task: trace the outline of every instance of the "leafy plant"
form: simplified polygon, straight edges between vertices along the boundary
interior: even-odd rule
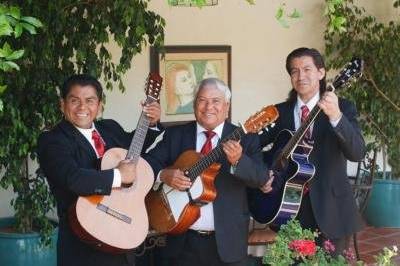
[[[19,66],[15,62],[15,60],[20,59],[24,53],[23,49],[14,50],[9,44],[6,40],[6,36],[11,36],[16,39],[20,37],[24,30],[28,31],[31,34],[36,34],[36,28],[43,27],[40,21],[32,17],[26,16],[21,16],[20,8],[13,6],[9,7],[4,5],[5,4],[0,4],[0,72],[0,95],[0,114],[3,109],[3,102],[1,96],[8,86],[3,85],[4,76],[5,74],[1,72],[9,72],[13,70],[19,70]]]
[[[313,266],[315,265],[326,266],[331,265],[335,266],[352,265],[364,265],[363,261],[355,261],[355,257],[353,253],[350,249],[344,251],[344,257],[340,255],[336,257],[332,257],[331,255],[335,250],[334,245],[328,240],[323,243],[323,247],[317,246],[315,242],[318,232],[313,232],[307,229],[301,228],[300,223],[296,220],[292,220],[286,224],[282,226],[277,235],[274,243],[267,245],[267,250],[265,255],[263,258],[263,263],[270,265],[284,266],[289,265]],[[397,248],[395,245],[392,249],[384,248],[383,252],[376,257],[379,266],[392,266],[391,258],[397,255]]]
[[[286,28],[290,28],[289,27],[288,19],[297,19],[302,17],[302,14],[296,9],[293,10],[292,13],[288,14],[286,14],[286,6],[284,3],[280,5],[276,12],[275,17],[282,27]]]
[[[49,200],[49,191],[40,172],[34,177],[29,175],[27,160],[36,158],[35,150],[37,138],[42,131],[51,127],[61,119],[58,103],[58,88],[65,78],[76,72],[87,73],[104,80],[107,90],[117,86],[123,92],[125,88],[121,76],[131,67],[133,56],[141,52],[144,45],[160,46],[163,42],[165,21],[162,17],[147,9],[148,0],[90,0],[86,1],[66,0],[23,1],[9,0],[5,4],[18,6],[22,12],[38,18],[43,24],[39,37],[22,35],[18,38],[10,38],[6,41],[17,50],[24,46],[24,56],[18,63],[21,71],[7,73],[7,78],[2,80],[7,87],[2,96],[4,107],[0,117],[0,167],[4,172],[0,184],[5,189],[11,186],[16,194],[16,199],[12,201],[17,221],[17,228],[22,232],[32,231],[35,224],[40,229],[46,231],[46,217],[47,207],[40,204]],[[121,49],[121,56],[116,59],[112,57],[107,46],[113,40]]]
[[[288,20],[293,19],[297,19],[302,17],[302,13],[299,10],[295,9],[290,13],[286,13],[286,5],[285,3],[281,3],[276,11],[275,17],[281,26],[285,28],[289,28],[289,25]],[[172,6],[180,6],[178,5],[187,6],[196,6],[200,8],[201,8],[207,5],[207,1],[205,0],[167,0],[169,5]],[[255,0],[245,0],[248,4],[253,5],[257,4]]]
[[[368,147],[372,149],[378,147],[383,153],[385,163],[387,154],[393,177],[400,178],[400,139],[398,135],[400,128],[400,95],[399,91],[400,77],[399,73],[400,51],[400,21],[391,21],[387,23],[379,22],[376,17],[366,14],[365,9],[355,5],[353,0],[326,0],[328,8],[326,14],[328,22],[324,35],[328,67],[338,69],[354,56],[362,58],[365,63],[363,76],[351,89],[342,91],[342,95],[355,102],[361,116],[361,125],[363,132],[371,142]],[[400,1],[396,0],[393,5],[395,9],[400,5]],[[339,22],[331,17],[342,18]],[[386,174],[386,165],[382,171]]]
[[[354,257],[350,251],[347,251],[349,255],[347,259],[340,255],[336,258],[332,258],[331,254],[334,250],[334,246],[330,241],[326,241],[323,248],[317,246],[315,241],[318,236],[318,232],[313,232],[310,230],[302,228],[297,220],[292,220],[285,225],[283,225],[278,233],[274,243],[267,246],[267,251],[263,259],[263,263],[270,265],[276,265],[280,266],[297,264],[296,265],[310,266],[315,265],[348,265],[354,262]],[[363,265],[362,262],[357,262],[357,265]]]

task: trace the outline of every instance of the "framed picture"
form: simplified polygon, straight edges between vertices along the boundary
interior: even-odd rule
[[[231,77],[231,46],[164,46],[163,52],[152,48],[150,52],[150,65],[151,71],[159,73],[163,80],[163,85],[160,96],[161,112],[161,122],[165,124],[175,124],[188,121],[195,120],[193,108],[194,95],[201,80],[211,77],[216,77],[224,81],[230,89]],[[229,121],[232,112],[229,109]]]

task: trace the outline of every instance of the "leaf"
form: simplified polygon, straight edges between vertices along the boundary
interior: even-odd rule
[[[5,61],[0,64],[0,68],[4,70],[5,72],[10,71],[14,69],[16,70],[20,70],[19,66],[15,63],[11,61]]]
[[[282,4],[278,9],[275,15],[275,18],[279,21],[283,16],[284,10]]]
[[[3,102],[0,98],[0,115],[3,110]]]
[[[300,13],[297,9],[293,9],[295,10],[292,12],[293,13],[287,16],[294,19],[297,18],[301,18],[302,16],[301,11]]]
[[[255,0],[245,0],[251,5],[255,5]]]
[[[21,15],[20,9],[18,7],[13,6],[9,8],[11,9],[10,10],[9,14],[14,18],[18,20],[20,19]]]
[[[31,34],[33,35],[37,33],[36,32],[35,26],[32,25],[28,23],[22,22],[19,24]]]
[[[11,35],[13,31],[12,27],[8,24],[0,24],[0,36],[5,36],[5,35],[9,36]]]
[[[13,51],[10,46],[6,41],[3,45],[2,49],[2,53],[4,56],[5,57],[9,56]]]
[[[20,23],[16,24],[16,25],[14,29],[14,34],[15,38],[19,38],[21,35],[23,31],[23,28],[21,24]]]
[[[24,51],[22,48],[21,50],[17,50],[13,52],[8,56],[5,57],[6,60],[14,60],[18,59],[22,57],[24,53]]]
[[[41,27],[43,27],[43,25],[41,21],[33,17],[27,16],[21,18],[21,21],[24,21],[38,28]]]
[[[3,94],[7,87],[7,85],[0,85],[0,95]]]
[[[281,25],[281,26],[285,28],[289,28],[289,24],[288,24],[287,20],[286,20],[282,18],[280,19],[278,19],[278,21]]]

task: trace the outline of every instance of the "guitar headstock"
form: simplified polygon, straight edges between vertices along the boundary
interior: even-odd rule
[[[248,118],[243,126],[246,132],[255,133],[259,132],[262,129],[268,125],[274,123],[279,116],[279,113],[277,109],[274,105],[270,105],[265,107],[260,111]]]
[[[163,79],[162,78],[159,74],[155,73],[149,73],[146,84],[145,92],[147,96],[153,98],[154,101],[158,101],[160,96],[160,92],[162,84]]]
[[[353,58],[350,62],[346,64],[346,65],[335,78],[332,84],[335,89],[341,88],[341,87],[349,85],[352,81],[354,81],[360,77],[361,77],[363,69],[363,60],[362,60],[358,58]]]

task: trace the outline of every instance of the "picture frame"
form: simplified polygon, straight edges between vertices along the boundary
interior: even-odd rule
[[[210,77],[216,77],[224,81],[231,90],[231,46],[223,45],[210,45],[208,46],[164,46],[161,51],[152,47],[150,51],[150,68],[151,72],[159,73],[163,80],[163,84],[160,95],[161,115],[160,122],[168,126],[171,125],[184,123],[190,121],[195,120],[193,108],[194,95],[201,80]],[[230,121],[231,113],[231,108],[229,114],[228,121]]]

